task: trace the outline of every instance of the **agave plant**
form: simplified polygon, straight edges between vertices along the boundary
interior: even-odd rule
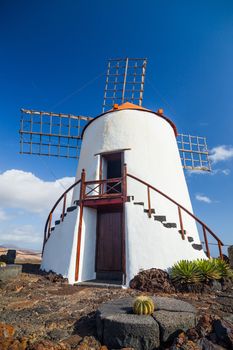
[[[216,259],[211,259],[207,260],[201,259],[203,260],[198,260],[196,261],[196,265],[199,270],[201,276],[201,280],[203,281],[218,280],[222,277],[220,272],[214,260]]]
[[[199,283],[201,280],[201,275],[198,267],[196,263],[192,261],[184,260],[182,260],[173,265],[171,269],[171,278],[175,281],[173,282],[188,283]]]
[[[213,263],[214,263],[217,269],[221,276],[221,278],[227,277],[231,277],[233,276],[233,272],[230,268],[230,265],[226,262],[225,261],[218,258],[217,259],[213,259]]]

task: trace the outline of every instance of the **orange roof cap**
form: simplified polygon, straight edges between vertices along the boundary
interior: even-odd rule
[[[112,110],[119,110],[130,109],[134,109],[134,110],[136,109],[141,110],[150,111],[150,110],[135,104],[128,102],[126,102],[120,105],[116,104],[115,103]]]

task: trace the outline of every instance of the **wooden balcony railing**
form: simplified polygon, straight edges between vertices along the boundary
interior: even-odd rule
[[[83,199],[92,199],[110,197],[121,196],[122,194],[122,182],[123,178],[121,177],[119,178],[114,178],[102,180],[89,181],[85,181],[84,186],[85,186]]]

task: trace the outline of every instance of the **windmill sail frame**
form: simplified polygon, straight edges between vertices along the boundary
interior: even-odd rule
[[[180,157],[182,162],[183,168],[188,170],[207,171],[211,172],[211,165],[209,157],[208,147],[207,146],[206,137],[195,136],[184,134],[178,134],[177,139],[178,148],[180,153]]]
[[[26,154],[52,156],[64,158],[71,158],[78,159],[81,146],[81,134],[84,127],[93,118],[84,116],[77,116],[70,114],[47,112],[38,111],[26,109],[21,109],[20,131],[19,129],[20,137],[20,154]]]
[[[105,112],[106,108],[111,109],[114,104],[122,104],[125,102],[129,102],[140,105],[141,107],[143,98],[144,88],[145,75],[146,71],[147,59],[145,58],[121,58],[117,59],[109,59],[107,69],[106,79],[104,93],[103,109],[102,112]]]

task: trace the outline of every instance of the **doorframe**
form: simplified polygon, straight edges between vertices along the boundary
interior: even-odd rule
[[[123,276],[122,277],[122,282],[124,286],[126,283],[126,230],[125,226],[126,222],[126,218],[125,203],[123,203],[122,206],[122,258],[122,272]],[[122,176],[123,174],[123,167],[125,163],[125,151],[129,151],[132,149],[130,148],[125,148],[123,149],[118,149],[113,151],[97,153],[95,156],[99,156],[99,173],[98,175],[99,179],[97,180],[103,180],[103,159],[105,155],[117,153],[121,153],[121,157],[122,165],[121,163],[122,169]],[[97,247],[98,241],[97,243],[98,237],[98,232],[97,234],[98,227],[98,223],[97,221],[96,230],[96,239],[95,260],[95,271],[96,273],[97,259]],[[97,211],[97,216],[98,214],[98,209]],[[108,205],[111,206],[111,204]]]
[[[99,180],[103,180],[103,167],[104,161],[108,161],[108,159],[103,159],[106,158],[107,158],[108,155],[117,154],[119,153],[121,158],[121,176],[123,173],[123,168],[125,156],[124,155],[124,151],[121,151],[117,152],[111,152],[103,154],[100,155],[99,170]],[[106,177],[107,179],[107,176]]]
[[[96,231],[96,239],[95,258],[95,273],[97,273],[97,255],[99,240],[99,228],[98,213],[102,211],[105,212],[121,212],[121,270],[123,270],[118,272],[122,272],[122,280],[124,280],[125,271],[124,270],[124,266],[123,262],[125,261],[125,256],[124,258],[125,251],[123,242],[124,240],[124,223],[123,225],[124,219],[124,204],[121,205],[123,206],[115,206],[108,205],[110,206],[104,206],[102,209],[104,210],[99,210],[99,212],[97,208],[97,212]]]
[[[123,166],[125,162],[125,151],[128,151],[132,149],[130,148],[125,148],[123,149],[119,149],[111,151],[108,151],[102,152],[95,154],[95,156],[99,156],[99,169],[98,180],[102,180],[103,178],[103,160],[104,156],[110,155],[116,153],[121,153],[122,155],[122,159],[121,157],[122,163],[122,169],[123,171]]]

